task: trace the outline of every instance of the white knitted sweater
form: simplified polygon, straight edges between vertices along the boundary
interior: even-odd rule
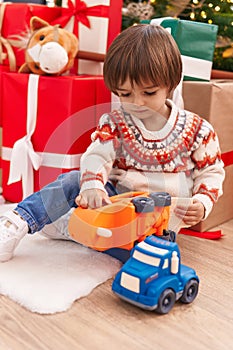
[[[113,166],[126,170],[125,174],[116,185],[119,193],[130,191],[165,191],[176,197],[193,197],[202,202],[205,208],[205,219],[209,214],[213,205],[222,193],[222,185],[225,173],[223,167],[218,139],[213,127],[206,121],[191,112],[179,110],[172,101],[167,100],[167,104],[171,106],[171,114],[164,127],[158,131],[149,131],[139,119],[125,113],[120,109],[104,115],[100,118],[99,124],[96,130],[92,135],[92,142],[81,158],[81,192],[87,189],[96,188],[103,190],[109,174]]]

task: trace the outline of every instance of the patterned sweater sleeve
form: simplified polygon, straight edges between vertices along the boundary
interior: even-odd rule
[[[92,189],[96,188],[106,192],[104,186],[106,183],[114,161],[116,154],[115,150],[116,148],[118,138],[117,137],[117,129],[113,123],[112,123],[108,114],[104,114],[100,119],[98,126],[95,132],[91,135],[92,142],[83,155],[82,155],[80,163],[81,179],[81,186],[80,193],[88,189]]]
[[[219,143],[217,135],[213,128],[207,121],[203,120],[200,131],[197,136],[195,148],[192,154],[192,159],[195,165],[193,176],[194,185],[193,190],[193,198],[198,200],[204,204],[205,210],[205,216],[203,220],[207,218],[212,209],[213,205],[218,199],[222,194],[222,186],[225,176],[224,165],[221,159],[221,155]]]

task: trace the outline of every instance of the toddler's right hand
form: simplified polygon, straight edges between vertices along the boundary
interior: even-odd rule
[[[103,191],[99,189],[89,189],[84,191],[76,197],[75,201],[77,205],[83,208],[88,208],[95,209],[107,204],[111,204],[112,203],[109,198],[107,194]]]
[[[112,168],[112,169],[109,175],[109,180],[113,181],[117,181],[119,182],[124,181],[125,178],[127,174],[127,170],[125,170],[117,168]]]

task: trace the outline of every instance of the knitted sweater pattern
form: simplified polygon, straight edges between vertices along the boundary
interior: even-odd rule
[[[222,185],[224,178],[224,172],[218,138],[213,128],[208,122],[192,112],[180,110],[169,100],[172,110],[171,114],[161,131],[150,131],[146,129],[141,121],[120,109],[104,115],[100,118],[99,124],[96,130],[92,135],[92,143],[81,159],[81,192],[86,189],[97,188],[103,190],[112,166],[127,170],[127,177],[118,183],[124,185],[126,179],[139,191],[143,190],[146,181],[152,185],[152,190],[157,188],[155,182],[159,178],[158,174],[164,174],[164,179],[170,181],[171,186],[177,187],[177,179],[183,179],[184,183],[180,183],[181,188],[186,186],[190,196],[201,201],[206,209],[206,216],[211,210],[213,205],[222,193]],[[179,191],[173,191],[169,186],[169,192],[173,192],[176,197]],[[126,183],[126,190],[130,187]]]
[[[208,123],[195,114],[189,112],[178,113],[174,125],[171,124],[169,134],[162,138],[152,139],[145,138],[143,134],[130,115],[119,111],[114,111],[104,117],[93,136],[93,141],[98,138],[103,142],[113,139],[116,152],[116,164],[120,167],[126,169],[134,168],[141,171],[158,172],[174,172],[187,171],[192,170],[195,166],[199,169],[212,164],[221,159],[221,155],[219,149],[203,153],[201,159],[195,159],[194,153],[202,143],[205,145],[216,139],[216,135]]]

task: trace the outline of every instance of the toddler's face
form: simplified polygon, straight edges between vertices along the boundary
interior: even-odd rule
[[[144,83],[141,85],[137,85],[135,84],[132,86],[128,78],[122,85],[118,87],[117,92],[121,102],[125,111],[142,120],[149,118],[154,111],[162,116],[167,119],[170,113],[166,104],[166,100],[168,93],[167,88],[163,88],[155,86],[152,82]]]

